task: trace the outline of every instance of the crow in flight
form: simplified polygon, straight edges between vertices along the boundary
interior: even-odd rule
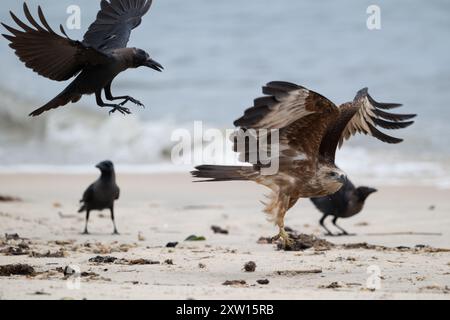
[[[132,30],[140,25],[142,17],[147,13],[153,0],[102,0],[100,10],[95,21],[91,24],[82,41],[70,40],[61,24],[60,29],[63,35],[56,34],[49,25],[40,6],[38,8],[39,24],[30,13],[28,6],[24,3],[23,8],[26,17],[31,26],[24,23],[14,13],[10,12],[13,19],[22,30],[18,30],[1,23],[12,35],[2,34],[10,42],[9,46],[14,49],[16,54],[25,65],[40,75],[55,81],[64,81],[76,77],[65,89],[52,100],[40,108],[32,112],[30,116],[37,116],[46,111],[79,101],[83,95],[95,94],[98,106],[111,108],[110,114],[118,111],[123,114],[131,114],[130,110],[123,106],[129,101],[138,105],[143,106],[141,102],[129,96],[113,96],[111,92],[111,84],[116,76],[127,69],[145,66],[160,71],[164,68],[157,62],[151,59],[148,53],[141,49],[126,47]],[[101,95],[103,89],[108,101],[124,100],[118,104],[103,102]]]

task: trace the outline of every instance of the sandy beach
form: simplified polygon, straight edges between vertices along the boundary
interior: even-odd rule
[[[358,235],[342,237],[324,237],[318,223],[319,213],[308,200],[300,201],[287,215],[286,224],[298,232],[315,235],[336,245],[328,248],[312,248],[302,251],[278,251],[275,245],[257,243],[259,238],[273,236],[278,230],[266,220],[260,202],[267,190],[255,184],[242,182],[218,183],[192,183],[189,174],[119,174],[118,181],[123,193],[116,205],[116,218],[120,236],[112,235],[112,224],[107,211],[91,214],[90,235],[82,235],[85,214],[77,214],[78,202],[85,187],[95,179],[95,175],[10,174],[0,176],[0,195],[18,197],[20,201],[0,202],[0,266],[12,264],[27,264],[34,269],[29,275],[0,276],[0,299],[450,299],[450,190],[427,187],[383,187],[367,201],[365,210],[359,215],[348,220],[340,219],[340,225]],[[380,270],[379,289],[372,289],[370,271]],[[62,273],[66,266],[80,267],[81,278]],[[255,272],[246,272],[243,265],[251,260],[257,264]],[[184,241],[189,235],[204,236],[206,241]],[[89,260],[98,256],[114,257],[110,261],[94,262]],[[212,225],[228,230],[228,234],[213,233]],[[175,248],[166,248],[168,242],[179,242]],[[235,280],[246,281],[227,285],[223,282]],[[258,280],[269,280],[269,284],[258,284]],[[20,238],[13,239],[16,232]]]

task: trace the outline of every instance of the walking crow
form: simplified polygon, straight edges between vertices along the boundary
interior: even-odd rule
[[[111,217],[114,227],[114,234],[118,234],[115,222],[114,213],[114,201],[118,199],[119,197],[120,190],[116,183],[114,167],[113,163],[110,161],[103,161],[95,166],[101,171],[101,175],[94,183],[90,185],[84,193],[80,202],[82,205],[78,212],[86,211],[86,218],[84,234],[88,234],[88,223],[90,211],[95,210],[100,210],[109,209],[111,213]]]
[[[127,69],[145,66],[160,71],[164,68],[157,62],[151,59],[148,53],[141,49],[126,47],[132,30],[140,25],[142,17],[147,13],[153,0],[102,0],[100,10],[95,21],[91,24],[82,41],[70,40],[61,24],[60,29],[63,35],[58,34],[51,29],[39,5],[38,14],[41,25],[34,19],[25,2],[23,6],[25,15],[31,26],[21,21],[14,13],[10,12],[13,19],[22,30],[18,30],[1,23],[12,35],[2,35],[11,42],[9,45],[20,59],[29,68],[41,75],[52,80],[63,81],[76,77],[65,89],[52,100],[40,108],[32,112],[29,116],[37,116],[46,111],[80,100],[83,95],[95,94],[98,106],[111,108],[110,114],[118,111],[123,114],[131,114],[130,110],[123,106],[129,101],[138,105],[143,106],[141,102],[129,96],[120,96],[114,97],[111,92],[111,84],[116,76]],[[118,104],[103,102],[101,95],[103,89],[105,91],[106,99],[110,101],[124,100]]]

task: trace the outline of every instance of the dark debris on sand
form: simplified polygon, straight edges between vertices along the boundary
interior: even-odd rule
[[[0,202],[21,202],[22,200],[21,198],[17,197],[2,195],[0,195]]]
[[[115,263],[113,264],[132,265],[153,265],[160,264],[160,261],[156,261],[147,259],[130,259],[132,260],[126,259],[120,259],[115,257],[109,256],[97,256],[90,259],[89,258],[89,262],[99,264],[108,264]]]
[[[169,248],[175,248],[178,244],[178,242],[170,242],[166,244],[166,247]]]
[[[16,233],[12,234],[7,234],[6,232],[4,239],[0,240],[0,253],[9,256],[27,255],[29,254],[29,250],[30,248],[28,243]]]
[[[160,261],[156,261],[145,259],[133,259],[135,260],[119,259],[121,260],[117,260],[115,263],[119,264],[132,265],[153,265],[160,264]]]
[[[89,262],[101,264],[99,263],[114,263],[118,258],[110,256],[97,256],[92,258],[91,259],[90,257]]]
[[[450,252],[450,249],[446,248],[436,248],[425,245],[419,244],[414,247],[401,246],[393,247],[389,247],[378,245],[372,245],[365,242],[360,243],[356,243],[346,244],[339,246],[345,249],[362,249],[371,250],[384,251],[399,252],[422,253],[433,253]]]
[[[228,280],[223,283],[224,286],[242,286],[246,285],[246,281],[244,280]]]
[[[29,254],[30,257],[39,258],[63,258],[67,256],[67,253],[63,250],[52,252],[49,249],[47,252],[41,253],[33,251]]]
[[[254,272],[256,269],[256,263],[252,261],[247,262],[244,266],[244,270],[247,272]]]
[[[23,246],[19,245],[17,246],[11,246],[1,249],[0,252],[1,253],[7,256],[13,256],[24,255],[28,255],[30,251],[26,250],[30,248],[27,246]]]
[[[33,267],[27,264],[9,264],[11,265],[6,265],[0,266],[0,276],[6,276],[19,275],[30,276],[35,275],[35,271]]]
[[[212,225],[214,226],[211,226],[212,231],[216,234],[225,234],[225,235],[229,234],[229,231],[220,227],[221,226]]]
[[[302,251],[308,249],[313,248],[317,251],[322,251],[331,250],[335,245],[327,240],[319,238],[313,235],[298,233],[289,228],[286,229],[290,237],[293,241],[293,245],[291,246],[284,247],[281,241],[279,240],[274,241],[273,238],[261,237],[258,241],[259,244],[270,244],[277,243],[277,250],[294,251]]]
[[[293,246],[284,247],[281,241],[279,240],[274,241],[272,237],[260,237],[257,243],[262,244],[277,244],[277,249],[287,251],[300,251],[312,248],[316,251],[326,251],[334,248],[341,249],[359,249],[383,251],[418,253],[435,253],[450,252],[450,248],[436,248],[421,244],[411,247],[404,246],[390,247],[368,244],[367,242],[355,243],[351,243],[339,245],[334,244],[324,239],[311,235],[299,233],[290,228],[286,227],[286,230],[293,242]]]
[[[50,295],[52,294],[42,291],[36,291],[31,295]]]
[[[260,279],[256,281],[258,284],[263,285],[267,285],[271,282],[267,279]]]
[[[331,289],[336,289],[344,287],[342,286],[344,285],[340,282],[333,282],[328,285],[324,285],[318,287],[320,288]]]
[[[5,239],[6,241],[13,240],[20,240],[21,238],[17,233],[11,234],[5,233]]]
[[[309,269],[305,270],[289,270],[275,271],[275,273],[273,274],[280,276],[288,276],[288,277],[292,276],[308,274],[315,274],[322,273],[322,270],[320,269]]]

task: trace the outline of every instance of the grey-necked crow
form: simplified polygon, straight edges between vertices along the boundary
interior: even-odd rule
[[[25,65],[42,76],[57,81],[64,81],[76,76],[74,81],[52,100],[40,108],[32,112],[29,116],[37,116],[46,111],[80,100],[83,95],[95,94],[97,104],[101,107],[111,107],[110,113],[118,111],[124,114],[131,114],[130,110],[123,106],[129,101],[138,105],[143,106],[139,101],[129,96],[122,96],[114,97],[111,92],[111,84],[116,76],[127,69],[145,66],[160,71],[164,68],[157,62],[151,59],[149,54],[142,49],[126,47],[132,30],[140,25],[142,17],[147,13],[153,0],[102,0],[100,10],[95,21],[91,24],[82,41],[70,40],[61,24],[60,28],[62,36],[53,31],[47,22],[40,6],[38,8],[38,14],[41,25],[34,19],[25,2],[23,7],[26,18],[31,26],[26,24],[16,17],[14,13],[10,12],[13,19],[22,30],[18,30],[1,23],[12,35],[2,35],[11,42],[10,46]],[[124,100],[118,104],[104,103],[100,95],[104,89],[107,101]]]
[[[341,189],[332,195],[315,198],[311,198],[311,200],[314,204],[323,214],[323,216],[320,220],[320,225],[327,231],[327,235],[334,235],[324,224],[324,221],[328,215],[334,217],[332,221],[337,228],[343,232],[337,235],[349,235],[346,230],[345,230],[336,224],[338,218],[349,218],[359,213],[363,208],[365,201],[369,195],[377,191],[376,189],[363,186],[356,188],[355,187],[350,180],[347,180]]]
[[[95,166],[101,171],[101,175],[94,183],[90,185],[84,193],[80,202],[82,205],[78,212],[86,211],[86,218],[84,234],[88,234],[88,223],[90,211],[95,210],[100,210],[109,209],[111,213],[111,217],[114,227],[114,234],[118,234],[115,222],[114,213],[114,201],[119,198],[120,190],[116,183],[114,167],[113,163],[110,161],[103,161]]]

